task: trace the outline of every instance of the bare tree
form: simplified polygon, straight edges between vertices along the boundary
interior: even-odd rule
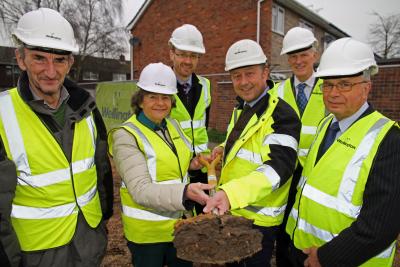
[[[377,17],[377,22],[371,25],[369,29],[369,42],[374,48],[375,52],[381,56],[386,59],[389,58],[400,57],[400,14],[389,15],[385,17],[374,11],[373,15]]]
[[[127,51],[127,36],[121,23],[123,15],[123,7],[122,0],[21,0],[17,1],[13,0],[0,0],[0,17],[5,25],[15,25],[23,14],[29,11],[42,7],[46,7],[54,9],[60,12],[71,24],[74,29],[77,41],[80,47],[80,51],[75,64],[76,70],[73,78],[77,79],[80,75],[82,65],[87,56],[105,56],[115,58]],[[11,30],[9,27],[8,32],[9,35]]]

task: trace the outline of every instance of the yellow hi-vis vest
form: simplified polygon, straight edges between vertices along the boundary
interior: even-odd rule
[[[326,114],[326,110],[323,101],[322,93],[319,86],[323,81],[322,79],[318,79],[312,91],[309,99],[305,109],[301,117],[296,101],[294,92],[293,94],[291,79],[287,79],[282,83],[277,84],[273,89],[268,91],[269,93],[277,96],[284,100],[294,109],[301,120],[302,126],[300,136],[299,146],[298,151],[298,158],[301,165],[304,166],[304,163],[317,130],[318,125],[325,116]]]
[[[287,233],[291,236],[296,248],[302,249],[314,246],[319,247],[330,241],[357,220],[363,204],[363,195],[366,183],[375,157],[380,144],[387,133],[395,123],[376,111],[357,121],[340,136],[330,147],[316,164],[315,163],[318,151],[333,116],[328,116],[320,125],[315,142],[310,151],[299,184],[295,203],[289,217],[286,228]],[[391,266],[394,255],[395,247],[394,242],[391,246],[363,264],[362,266]]]
[[[268,108],[259,119],[255,113],[251,118],[240,136],[226,156],[221,172],[221,176],[219,182],[219,188],[224,190],[228,196],[231,206],[231,214],[254,220],[254,224],[262,226],[272,226],[281,224],[287,202],[288,193],[290,185],[290,181],[280,187],[280,178],[276,171],[268,165],[263,163],[269,160],[270,145],[277,144],[283,144],[297,151],[297,141],[292,136],[281,134],[275,134],[272,126],[274,122],[272,115],[279,100],[277,97],[271,95],[269,98]],[[242,111],[235,108],[228,128],[228,137]],[[240,195],[240,198],[233,197],[232,192],[236,195]]]
[[[147,163],[147,167],[153,183],[158,184],[173,184],[188,183],[188,178],[187,173],[192,155],[191,144],[175,120],[166,118],[167,128],[176,149],[176,155],[161,137],[155,132],[147,127],[137,120],[136,115],[134,115],[121,126],[133,135],[137,141],[139,148],[145,156]],[[122,218],[125,237],[131,242],[140,243],[150,243],[169,242],[173,240],[173,233],[174,225],[178,219],[182,217],[183,211],[159,211],[139,205],[129,193],[125,185],[122,184],[120,191],[122,206]],[[109,143],[111,148],[112,142],[112,132],[109,135]]]
[[[62,149],[59,144],[40,119],[20,97],[16,88],[0,93],[0,135],[4,142],[8,157],[15,163],[18,177],[18,182],[12,206],[12,223],[23,251],[34,251],[58,247],[66,244],[72,239],[76,227],[78,211],[81,210],[88,224],[94,228],[100,223],[102,216],[101,208],[97,188],[97,176],[94,158],[95,152],[96,130],[92,115],[75,124],[72,152],[72,159],[69,163]]]
[[[196,75],[202,86],[202,91],[198,102],[195,108],[193,119],[191,117],[184,105],[177,95],[175,95],[176,103],[176,107],[171,110],[170,117],[176,119],[179,123],[185,133],[190,139],[194,148],[196,154],[209,151],[208,146],[208,138],[206,126],[206,109],[210,106],[211,102],[210,81],[204,77]]]

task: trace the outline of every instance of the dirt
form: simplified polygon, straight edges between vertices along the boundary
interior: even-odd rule
[[[237,261],[250,256],[262,249],[261,248],[262,234],[257,230],[252,228],[252,221],[244,218],[230,215],[217,216],[211,215],[202,215],[185,220],[179,221],[176,225],[174,235],[174,246],[176,247],[178,257],[190,261],[198,263],[222,264],[229,262]]]

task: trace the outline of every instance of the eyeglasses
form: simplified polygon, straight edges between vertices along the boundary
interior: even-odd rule
[[[336,84],[328,83],[325,82],[320,85],[320,89],[323,91],[327,92],[332,90],[335,86],[340,92],[346,92],[351,91],[353,86],[364,83],[367,83],[367,81],[364,81],[353,83],[342,81]]]
[[[175,50],[174,53],[178,58],[185,59],[190,58],[188,59],[195,60],[197,59],[201,56],[198,54],[190,53],[192,54],[184,53],[177,53]]]

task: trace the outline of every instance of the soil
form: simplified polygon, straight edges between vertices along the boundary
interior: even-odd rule
[[[262,234],[257,230],[252,228],[252,221],[245,218],[229,215],[218,216],[210,214],[208,215],[201,215],[188,219],[179,221],[175,226],[174,239],[174,246],[176,247],[178,257],[190,261],[198,263],[202,263],[221,264],[229,262],[237,261],[250,256],[262,249],[261,248]]]

